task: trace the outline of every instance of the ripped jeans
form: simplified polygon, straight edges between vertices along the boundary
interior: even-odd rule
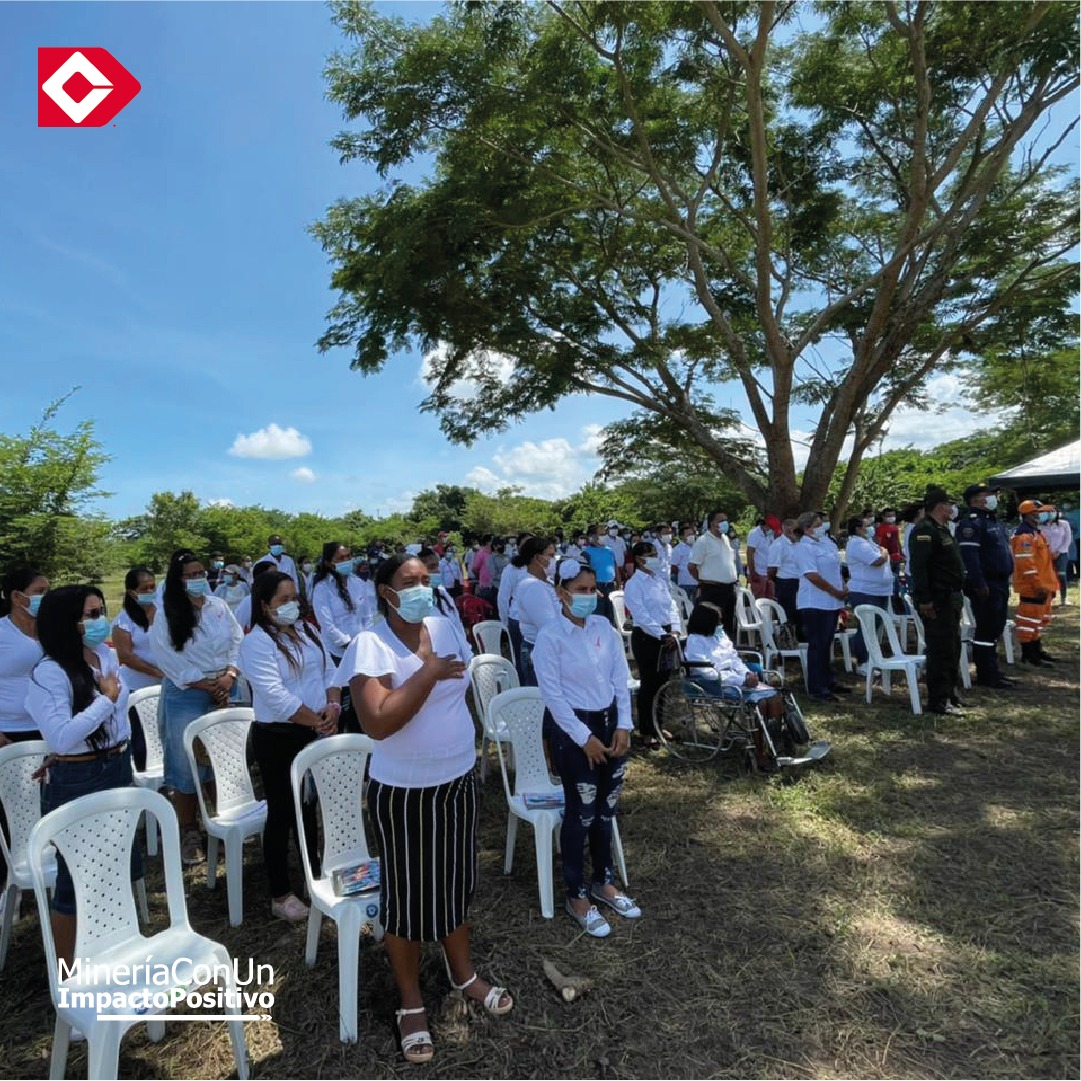
[[[548,737],[552,763],[561,778],[565,797],[565,803],[561,834],[561,852],[566,896],[571,899],[587,898],[588,892],[584,869],[584,850],[588,839],[592,866],[593,881],[597,886],[614,882],[612,859],[612,825],[624,776],[625,758],[607,759],[603,765],[591,767],[582,749],[570,739],[546,712],[544,731]],[[615,703],[607,709],[595,711],[575,710],[576,715],[606,747],[610,745],[616,728],[617,713]]]

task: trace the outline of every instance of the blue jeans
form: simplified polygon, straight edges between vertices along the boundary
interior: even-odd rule
[[[869,605],[888,612],[889,608],[889,597],[856,592],[851,592],[847,595],[846,602],[853,611],[859,605]],[[856,662],[863,665],[868,659],[869,655],[863,636],[861,624],[856,620],[856,633],[851,640],[851,651]]]
[[[181,794],[194,795],[196,791],[195,783],[184,747],[183,738],[184,731],[191,722],[216,708],[213,698],[209,692],[193,688],[179,689],[170,679],[164,678],[162,684],[163,709],[160,715],[160,735],[163,748],[164,784]],[[211,779],[210,767],[200,767],[200,781],[206,783]]]
[[[41,809],[43,815],[91,793],[132,786],[132,770],[130,753],[126,751],[109,757],[101,757],[81,762],[54,761],[49,767],[41,791]],[[53,910],[64,915],[75,915],[76,910],[74,885],[66,863],[58,850],[56,886],[52,903]],[[133,843],[130,856],[131,880],[136,881],[143,877],[141,848]]]
[[[587,841],[590,849],[593,883],[605,885],[615,882],[612,864],[612,826],[624,777],[625,758],[607,758],[602,765],[591,767],[583,750],[554,722],[546,710],[545,725],[552,761],[562,781],[565,803],[560,839],[563,874],[566,896],[570,899],[582,899],[588,896],[584,870],[584,852]],[[614,704],[606,710],[594,711],[575,710],[575,714],[606,747],[611,744],[617,724],[617,712]]]
[[[833,639],[837,629],[838,609],[801,608],[800,613],[803,628],[808,646],[807,661],[807,675],[808,691],[811,697],[820,698],[830,694],[834,681],[831,665]]]
[[[519,678],[520,687],[534,687],[538,685],[532,661],[532,653],[534,646],[522,637],[518,652],[518,663],[517,667]]]

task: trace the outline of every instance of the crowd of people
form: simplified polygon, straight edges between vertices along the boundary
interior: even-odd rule
[[[958,507],[940,487],[900,514],[890,508],[851,517],[836,541],[825,513],[759,517],[742,547],[727,514],[718,508],[700,523],[660,522],[638,533],[612,521],[553,535],[478,536],[461,550],[445,536],[359,550],[328,540],[317,559],[291,557],[281,536],[271,536],[262,559],[176,551],[161,581],[148,566],[130,568],[120,610],[111,620],[96,585],[59,586],[31,567],[13,570],[4,578],[0,630],[0,744],[44,739],[49,753],[40,796],[43,813],[92,792],[129,785],[146,752],[129,692],[158,684],[165,782],[181,828],[183,861],[191,867],[205,859],[195,786],[214,784],[208,766],[191,767],[182,738],[190,722],[251,692],[252,746],[268,808],[263,847],[272,917],[299,923],[309,912],[290,879],[289,850],[300,838],[290,786],[290,765],[305,745],[331,733],[362,731],[374,739],[366,804],[382,867],[381,895],[388,957],[401,998],[397,1018],[403,1055],[413,1063],[434,1055],[420,991],[420,944],[441,943],[451,984],[496,1016],[513,1009],[513,997],[477,974],[471,955],[467,916],[476,884],[476,733],[466,700],[472,622],[487,615],[505,624],[521,685],[537,687],[545,703],[544,739],[564,791],[561,849],[566,912],[588,936],[603,937],[612,929],[606,914],[639,919],[641,907],[614,884],[611,834],[633,736],[645,752],[655,745],[652,704],[674,651],[693,666],[706,693],[752,701],[767,716],[776,715],[781,701],[735,650],[737,598],[743,577],[754,597],[776,600],[794,637],[807,644],[807,691],[814,702],[834,702],[851,691],[833,664],[833,640],[844,612],[859,605],[898,610],[905,593],[925,621],[929,710],[952,714],[964,708],[956,692],[962,596],[973,606],[976,683],[1002,691],[1013,685],[996,660],[1012,583],[1021,600],[1015,618],[1024,661],[1039,668],[1053,663],[1040,638],[1078,554],[1072,504],[1019,503],[1020,524],[1008,534],[996,513],[996,491],[973,484]],[[72,878],[60,858],[52,917],[58,954],[71,960],[77,916]],[[319,866],[314,808],[303,810],[313,870]],[[636,705],[623,637],[627,617],[638,682]],[[867,643],[856,634],[852,647],[858,665],[870,663]],[[130,870],[134,881],[143,873],[137,849]],[[681,618],[680,590],[692,604]]]

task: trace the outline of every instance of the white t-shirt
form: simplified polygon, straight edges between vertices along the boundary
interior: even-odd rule
[[[63,755],[88,753],[93,750],[86,738],[101,725],[106,726],[102,749],[114,746],[131,737],[127,709],[128,691],[121,678],[120,694],[115,704],[95,688],[93,699],[85,709],[73,715],[73,696],[71,683],[65,671],[53,659],[45,658],[37,665],[32,673],[26,699],[26,707],[53,754]],[[119,675],[119,666],[114,651],[102,643],[92,651],[98,656],[102,675]]]
[[[527,572],[521,579],[515,591],[514,602],[522,636],[530,644],[534,643],[541,628],[561,615],[562,609],[554,588],[549,582],[537,578]]]
[[[719,537],[707,532],[698,537],[690,555],[689,562],[698,568],[700,583],[735,583],[737,579],[737,561],[728,537],[723,534]]]
[[[197,614],[197,620],[193,633],[180,652],[175,649],[171,640],[164,608],[160,609],[151,628],[150,635],[155,664],[177,687],[182,688],[237,665],[239,646],[245,634],[225,602],[213,596],[207,596]]]
[[[754,572],[763,577],[767,576],[769,565],[769,554],[773,539],[772,531],[768,531],[762,527],[756,526],[749,532],[746,542],[748,549],[754,549],[753,566]]]
[[[313,628],[299,628],[299,644],[285,635],[280,639],[299,665],[295,671],[274,640],[262,627],[257,626],[244,639],[240,647],[238,667],[251,686],[255,721],[262,723],[286,723],[303,705],[317,713],[326,708],[327,688],[335,685],[336,670],[329,653],[310,637],[308,631],[317,635]]]
[[[617,570],[623,566],[625,560],[627,545],[625,540],[619,536],[614,536],[606,535],[600,538],[600,544],[611,549],[614,553]]]
[[[780,580],[793,580],[799,577],[796,548],[798,543],[781,534],[770,545],[767,568],[777,567],[777,573],[776,578]]]
[[[697,585],[696,581],[690,574],[687,568],[693,548],[694,547],[681,540],[675,547],[672,554],[671,565],[677,569],[677,585],[693,587]]]
[[[860,536],[850,536],[846,546],[846,562],[849,572],[848,588],[854,592],[880,597],[891,596],[893,587],[893,579],[889,557],[878,567],[871,566],[872,562],[882,557],[878,544]]]
[[[797,596],[797,609],[838,610],[844,606],[843,602],[814,584],[806,578],[807,573],[816,572],[828,583],[838,590],[843,588],[839,553],[835,545],[827,539],[817,539],[804,535],[796,547],[797,566],[799,571],[799,584]]]
[[[139,660],[156,667],[157,661],[150,639],[150,631],[138,626],[126,611],[122,610],[113,621],[112,626],[113,630],[120,629],[128,633],[132,642],[132,651]],[[120,669],[123,680],[129,691],[133,691],[160,684],[160,679],[121,664]],[[155,618],[163,618],[159,610]]]
[[[0,733],[34,731],[38,726],[25,707],[31,672],[44,655],[38,640],[24,634],[7,615],[0,620]]]
[[[465,702],[469,680],[464,678],[438,681],[415,716],[395,733],[376,742],[370,761],[370,777],[381,783],[403,788],[431,787],[457,779],[473,768],[476,754],[474,723]],[[422,662],[395,635],[387,621],[357,635],[347,650],[338,668],[336,683],[345,686],[354,675],[374,677],[390,676],[391,687],[397,689],[422,667]],[[443,616],[429,616],[424,619],[435,655],[456,655],[468,664],[471,656],[462,652],[453,625]]]

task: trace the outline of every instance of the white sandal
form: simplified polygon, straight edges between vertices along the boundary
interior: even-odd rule
[[[406,1035],[401,1032],[401,1020],[403,1016],[421,1014],[426,1013],[425,1006],[416,1008],[403,1008],[395,1011],[395,1015],[401,1049],[404,1058],[407,1062],[415,1064],[424,1064],[430,1062],[434,1056],[434,1048],[432,1039],[429,1031],[425,1029]],[[414,1049],[427,1044],[430,1049],[426,1052],[419,1052]]]
[[[505,1015],[513,1009],[514,1003],[506,988],[493,985],[482,1001],[471,996],[467,996],[463,993],[479,978],[475,970],[472,976],[460,985],[455,982],[448,958],[444,952],[444,957],[447,975],[453,989],[463,994],[463,997],[482,1004],[489,1013],[495,1016]],[[499,1005],[504,996],[510,1000],[504,1007]]]

